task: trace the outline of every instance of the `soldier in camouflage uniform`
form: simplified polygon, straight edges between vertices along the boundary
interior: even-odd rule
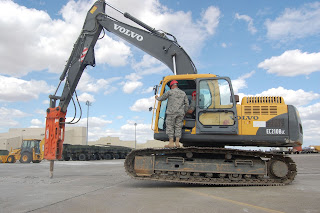
[[[189,104],[188,99],[186,93],[178,88],[178,83],[176,80],[172,80],[170,84],[171,90],[168,91],[161,96],[160,97],[156,96],[155,98],[159,101],[162,101],[168,99],[168,103],[166,111],[166,134],[168,135],[169,139],[169,144],[164,147],[170,148],[175,147],[173,146],[180,147],[180,146],[179,142],[182,134],[183,118],[184,120],[185,111],[189,108]],[[174,143],[174,135],[176,138],[175,145]]]

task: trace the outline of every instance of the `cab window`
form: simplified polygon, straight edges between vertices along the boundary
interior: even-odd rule
[[[202,125],[207,126],[219,126],[223,125],[226,126],[230,126],[234,125],[234,112],[230,111],[226,111],[222,109],[231,109],[233,106],[231,92],[229,84],[225,79],[204,79],[199,82],[199,89],[200,93],[198,101],[199,101],[199,106],[200,110],[199,117],[199,121]]]
[[[201,109],[208,109],[227,108],[232,108],[233,106],[229,84],[226,80],[222,79],[216,80],[209,79],[211,80],[204,80],[200,81],[200,86],[199,107]]]

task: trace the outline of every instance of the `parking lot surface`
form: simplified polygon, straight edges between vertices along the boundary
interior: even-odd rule
[[[313,213],[320,212],[319,202],[320,198],[320,154],[290,155],[297,164],[298,173],[292,184],[286,186],[252,187],[226,187],[191,185],[136,180],[132,179],[126,174],[123,166],[124,160],[84,161],[56,161],[53,180],[49,178],[49,162],[45,161],[38,164],[0,164],[0,212],[89,212],[163,212],[182,212],[186,213],[193,212],[252,212],[256,213],[263,212]]]

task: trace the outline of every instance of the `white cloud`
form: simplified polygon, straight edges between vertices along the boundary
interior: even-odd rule
[[[7,77],[0,75],[0,102],[11,102],[28,101],[33,99],[37,99],[41,93],[48,94],[53,91],[53,87],[48,86],[46,82],[44,81],[38,81],[34,80],[28,81],[17,78],[11,77]]]
[[[88,101],[92,103],[93,102],[95,102],[95,99],[93,95],[86,93],[84,93],[79,96],[78,97],[78,98],[80,102],[84,102]]]
[[[318,103],[308,106],[302,107],[298,107],[298,109],[301,119],[303,128],[304,136],[304,142],[303,147],[319,144],[320,138],[320,104],[318,101]]]
[[[303,132],[304,133],[303,138],[304,140],[303,147],[306,147],[312,145],[320,145],[319,143],[320,139],[320,127],[319,129],[320,124],[319,120],[302,120]]]
[[[311,121],[302,122],[304,134],[304,142],[303,146],[306,147],[304,146],[316,145],[320,145],[319,140],[320,142],[320,127],[319,129],[320,122],[318,121],[311,120]]]
[[[88,120],[89,126],[89,130],[90,132],[90,128],[101,128],[107,125],[108,124],[112,124],[113,121],[111,120],[106,120],[99,117],[89,117],[89,122]],[[71,125],[74,126],[72,125],[78,126],[87,126],[87,118],[82,118],[78,123],[74,124]],[[67,117],[66,120],[67,123],[73,119],[71,117]],[[75,122],[77,120],[76,118]],[[66,124],[69,125],[71,124]]]
[[[296,49],[297,50],[289,50],[285,52],[279,56],[274,56],[269,59],[267,59],[257,65],[260,68],[266,69],[268,73],[276,74],[279,76],[288,76],[307,75],[320,70],[320,53],[310,53],[306,52],[302,53],[300,50]]]
[[[126,83],[125,81],[123,88],[123,92],[129,94],[133,93],[136,89],[143,86],[143,83],[138,81],[127,81]]]
[[[130,74],[126,76],[125,75],[125,79],[129,80],[130,81],[136,81],[141,79],[143,78],[136,73],[132,73]]]
[[[3,107],[0,108],[1,109],[0,111],[0,115],[2,119],[7,116],[10,116],[20,118],[28,116],[30,116],[30,115],[19,110],[15,109],[11,109]]]
[[[83,73],[79,82],[77,86],[77,90],[79,90],[85,92],[98,92],[99,90],[100,89],[106,85],[106,83],[101,79],[97,80],[90,76],[87,72],[83,72]]]
[[[88,10],[92,5],[94,1],[93,0],[89,1],[79,1],[71,0],[64,6],[63,7],[60,12],[64,20],[68,23],[76,23],[80,25],[78,26],[82,26],[84,20],[87,12]],[[78,15],[80,15],[80,18],[78,19],[73,18]]]
[[[148,140],[152,140],[153,138],[153,132],[151,129],[151,125],[149,124],[137,123],[137,125],[135,128],[134,124],[129,124],[129,123],[122,126],[121,125],[120,132],[121,132],[120,139],[123,140],[133,140],[134,142],[135,130],[136,132],[136,137],[138,142],[145,142]]]
[[[118,88],[116,87],[111,87],[103,93],[105,94],[103,95],[107,95],[112,93],[118,90]]]
[[[107,129],[99,127],[93,127],[93,128],[89,126],[89,132],[88,137],[89,135],[89,141],[94,141],[100,139],[102,137],[109,137],[107,136],[116,137],[120,137],[120,135],[121,135],[119,130],[110,129],[110,128]]]
[[[48,107],[50,103],[49,99],[42,101],[42,104],[48,105]]]
[[[193,55],[198,53],[204,45],[204,41],[210,36],[214,34],[217,27],[218,27],[220,16],[221,16],[220,11],[217,7],[210,6],[201,13],[201,18],[198,20],[192,20],[192,12],[177,11],[173,11],[164,6],[157,0],[144,0],[135,2],[134,11],[130,0],[116,1],[118,0],[110,0],[109,3],[117,8],[119,8],[123,11],[129,12],[133,16],[158,30],[163,30],[170,33],[180,40],[177,41],[186,49],[189,54]],[[119,20],[134,26],[137,25],[128,19],[123,18],[123,16],[107,7],[107,14]]]
[[[1,116],[0,123],[0,127],[7,127],[5,128],[19,126],[20,124],[19,122],[14,119],[22,118],[30,116],[30,114],[25,113],[20,110],[7,108],[3,107],[0,107],[0,118]]]
[[[77,90],[79,90],[83,92],[98,92],[101,90],[103,90],[108,94],[116,90],[116,87],[112,86],[114,83],[115,82],[121,79],[121,77],[115,77],[107,79],[96,79],[92,77],[86,72],[85,71],[82,75],[82,76],[77,87]]]
[[[286,104],[288,104],[296,106],[301,106],[309,104],[311,101],[316,100],[320,98],[320,94],[312,92],[307,92],[301,89],[297,90],[292,90],[286,89],[282,87],[277,87],[279,88],[272,88],[259,94],[256,94],[256,96],[282,96],[284,99]]]
[[[235,16],[235,18],[239,20],[243,20],[247,22],[248,24],[248,29],[251,34],[255,34],[257,31],[253,24],[253,20],[250,16],[246,15],[239,15],[239,13],[236,13]]]
[[[232,80],[232,84],[234,92],[234,94],[238,94],[241,89],[247,88],[246,78],[247,79],[249,78],[256,72],[254,71],[249,72],[251,73],[247,73],[234,80]]]
[[[143,98],[136,101],[133,105],[133,106],[130,107],[130,110],[139,112],[140,111],[148,111],[150,107],[153,107],[154,105],[155,99],[153,95],[152,97],[148,98]]]
[[[85,16],[93,1],[70,1],[60,10],[63,20],[53,20],[45,11],[41,11],[34,9],[30,9],[19,5],[11,1],[0,1],[0,12],[2,15],[0,18],[0,24],[2,31],[0,35],[0,56],[2,59],[0,63],[1,67],[0,73],[15,76],[22,76],[32,71],[41,71],[47,69],[51,72],[59,73],[63,70],[65,63],[71,52],[73,45],[81,30]],[[97,44],[96,49],[96,53],[97,63],[107,63],[113,66],[117,66],[124,65],[127,58],[130,54],[130,48],[122,42],[115,41],[106,36],[104,40]],[[14,62],[19,61],[19,63]]]
[[[160,61],[153,57],[149,55],[145,54],[140,62],[134,64],[133,67],[134,69],[139,71],[140,70],[145,70],[143,69],[154,67],[156,65],[161,65],[162,63]]]
[[[235,94],[239,95],[240,101],[241,103],[242,98],[246,96],[282,96],[284,99],[286,104],[297,106],[304,106],[320,98],[320,94],[312,91],[307,92],[302,89],[294,90],[286,89],[282,87],[274,88],[269,89],[258,94],[249,94],[239,93],[239,90],[246,88],[247,88],[247,84],[246,79],[250,78],[255,72],[256,71],[251,71],[253,72],[247,73],[234,80],[232,80],[233,90],[234,88],[234,94]],[[316,109],[319,105],[313,105],[311,109]],[[312,110],[308,109],[304,111],[312,112]]]
[[[126,45],[121,41],[116,41],[107,36],[104,37],[104,38],[98,41],[96,46],[95,48],[96,58],[96,62],[99,63],[106,63],[112,66],[125,66],[131,53],[130,47]]]
[[[83,0],[81,1],[69,1],[60,11],[63,19],[52,19],[47,12],[34,9],[27,8],[11,1],[0,1],[0,25],[2,32],[0,35],[0,56],[2,59],[0,63],[1,67],[0,73],[12,76],[23,76],[33,71],[38,71],[49,70],[49,72],[61,73],[70,54],[74,43],[79,35],[87,12],[94,1]],[[205,40],[210,36],[214,34],[219,22],[220,15],[220,11],[217,7],[209,6],[202,14],[199,20],[193,20],[191,12],[187,12],[179,11],[175,12],[163,6],[156,0],[147,0],[136,2],[135,7],[133,12],[130,0],[125,0],[120,2],[111,0],[110,3],[124,11],[131,12],[137,18],[158,29],[162,29],[171,33],[182,40],[179,41],[191,55],[200,52]],[[129,45],[121,40],[106,32],[105,37],[97,42],[95,49],[97,64],[107,64],[113,66],[124,66],[132,55]],[[135,24],[109,8],[107,8],[107,13],[121,21],[128,22],[132,25],[136,25]],[[162,72],[164,65],[155,67],[151,72]]]
[[[99,117],[89,117],[89,125],[92,127],[100,127],[104,125],[111,124],[114,122],[111,120],[106,120]],[[86,119],[84,119],[83,123],[86,122]]]
[[[153,91],[153,87],[148,87],[148,88],[143,90],[141,93],[143,94],[148,93],[152,93]]]
[[[117,116],[116,118],[120,120],[121,119],[123,119],[123,116],[121,115]]]
[[[218,8],[211,6],[209,6],[206,11],[204,11],[202,15],[202,19],[200,23],[202,25],[203,25],[206,30],[206,32],[212,35],[214,34],[217,27],[218,27],[220,16],[220,11]]]
[[[36,109],[35,112],[36,113],[44,116],[45,117],[47,113],[46,110],[47,109],[42,108],[44,109]],[[48,107],[49,109],[49,105],[48,103]]]
[[[121,126],[120,129],[115,130],[115,129],[108,128],[106,129],[100,126],[90,126],[90,118],[89,121],[89,141],[92,141],[97,140],[102,137],[106,137],[108,136],[115,137],[119,137],[120,140],[127,141],[134,141],[135,139],[135,132],[136,134],[137,143],[143,143],[147,141],[148,140],[152,140],[153,138],[153,131],[151,130],[151,126],[150,124],[146,124],[142,122],[135,122],[127,121],[127,123]],[[138,123],[136,127],[135,128],[134,123]]]
[[[320,102],[317,103],[309,106],[304,106],[298,107],[298,110],[300,114],[301,119],[304,120],[315,120],[319,122],[320,120]],[[320,125],[318,125],[317,128],[320,128]]]
[[[138,122],[136,120],[137,120],[140,118],[137,116],[136,115],[134,119],[136,119],[134,120],[129,120],[125,121],[128,123],[126,124],[133,125]]]
[[[33,119],[29,122],[34,126],[39,126],[37,127],[43,126],[43,122],[38,119]]]
[[[166,70],[166,71],[170,70],[171,73],[171,71],[168,67],[157,59],[149,55],[147,55],[145,54],[140,62],[136,63],[135,62],[132,66],[135,71],[141,76],[145,75],[160,74],[167,74],[163,72]]]
[[[226,43],[222,43],[221,46],[221,47],[226,48],[227,46],[227,44]]]
[[[160,5],[159,1],[151,0],[141,1],[140,0],[139,4],[145,4],[139,9],[139,5],[135,5],[135,11],[133,15],[139,19],[145,22],[151,26],[157,29],[161,29],[172,34],[177,38],[179,38],[178,42],[180,43],[189,54],[194,55],[201,51],[201,49],[204,45],[204,41],[210,36],[214,34],[219,22],[220,16],[220,11],[217,7],[209,6],[201,15],[201,19],[194,21],[192,18],[192,13],[180,11],[174,12]],[[132,9],[130,8],[127,10],[132,11]]]
[[[319,1],[314,3],[309,3],[302,6],[301,8],[295,9],[286,8],[282,14],[273,21],[269,19],[265,22],[267,29],[267,35],[268,39],[285,41],[299,38],[303,38],[308,36],[317,35],[320,33],[320,21],[319,23],[320,15],[320,5]]]
[[[2,59],[0,64],[1,66],[1,73],[13,76],[22,76],[31,71],[39,71],[47,69],[52,72],[61,72],[68,54],[72,48],[72,44],[74,41],[76,32],[80,32],[81,28],[75,31],[71,24],[58,20],[52,20],[46,12],[27,8],[19,5],[11,1],[0,1],[0,12],[2,15],[0,18],[0,24],[2,31],[0,35],[0,56]],[[14,62],[19,61],[19,63]]]
[[[256,52],[261,52],[262,48],[261,50],[261,47],[255,44],[253,44],[252,46],[251,44],[251,49]]]
[[[147,68],[138,72],[140,75],[150,75],[157,74],[170,75],[174,72],[171,72],[171,71],[166,65],[162,64],[158,65],[156,65],[153,67]]]
[[[247,84],[246,79],[250,78],[255,72],[256,71],[251,71],[253,72],[247,73],[234,80],[232,80],[233,90],[234,88],[234,94],[235,94],[239,95],[240,101],[241,103],[242,98],[246,96],[281,96],[285,99],[284,100],[287,105],[293,105],[298,107],[305,106],[316,100],[320,98],[320,94],[312,91],[307,92],[302,89],[294,90],[286,89],[282,87],[275,88],[271,88],[258,94],[249,94],[239,93],[239,90],[246,88],[247,88]],[[319,105],[314,105],[311,109],[316,109]],[[316,110],[314,110],[308,109],[303,111],[305,111],[311,112]]]

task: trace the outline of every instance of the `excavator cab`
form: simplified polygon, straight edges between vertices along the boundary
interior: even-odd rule
[[[192,98],[192,93],[196,90],[196,107],[192,114],[186,114],[183,127],[183,136],[180,142],[184,143],[193,140],[193,135],[197,134],[201,135],[210,134],[218,134],[222,135],[226,134],[230,135],[234,135],[238,134],[237,109],[236,110],[237,97],[233,93],[230,79],[227,77],[216,77],[215,75],[207,74],[199,74],[195,75],[185,75],[167,76],[162,82],[162,88],[159,95],[161,95],[170,90],[169,84],[172,79],[176,79],[179,84],[179,88],[185,92],[189,100],[190,105]],[[165,125],[167,100],[158,103],[158,109],[156,113],[155,126],[155,139],[166,141],[167,139],[165,132],[166,127]]]

